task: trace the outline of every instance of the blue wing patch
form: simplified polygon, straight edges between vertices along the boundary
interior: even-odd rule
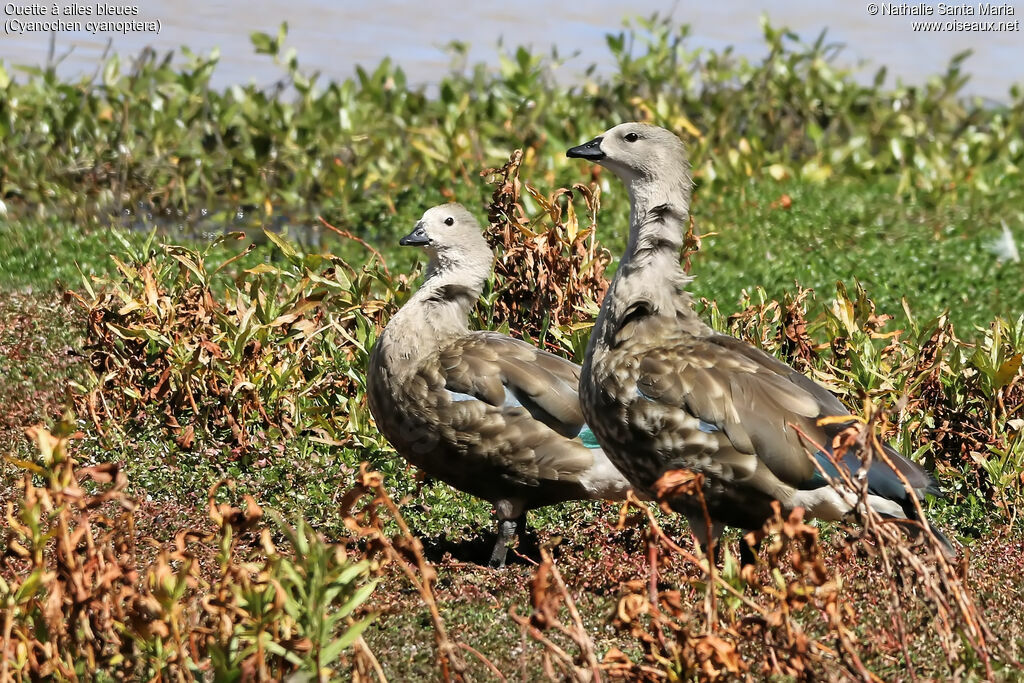
[[[868,490],[871,493],[902,504],[908,500],[907,492],[897,474],[882,462],[874,461],[867,473]],[[836,480],[840,479],[840,471],[824,451],[817,451],[813,456],[822,469],[828,476]],[[799,488],[803,490],[809,490],[829,485],[824,476],[817,469],[812,477],[801,484]],[[862,465],[857,455],[852,453],[846,455],[841,462],[844,467],[848,468],[852,475],[856,475]]]
[[[698,428],[701,432],[708,433],[712,433],[720,431],[719,427],[711,423],[707,422],[703,420],[699,420],[698,424]]]
[[[817,462],[828,476],[834,479],[839,477],[840,473],[827,454],[821,451],[817,451],[813,456]],[[798,488],[802,490],[811,490],[827,486],[828,482],[817,468],[811,478],[801,483]]]
[[[653,398],[647,395],[637,386],[635,390],[637,395],[647,401],[652,403],[657,402]]]
[[[584,424],[578,436],[578,438],[582,441],[583,445],[589,449],[600,449],[601,447],[596,438],[593,432],[588,425]]]
[[[453,402],[476,401],[481,400],[479,397],[469,394],[446,389],[451,401]],[[523,403],[516,397],[514,393],[506,388],[504,400],[502,407],[507,408],[523,407]]]

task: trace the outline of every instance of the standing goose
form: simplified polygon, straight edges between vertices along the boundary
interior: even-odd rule
[[[785,511],[802,506],[810,517],[837,521],[852,513],[858,497],[851,491],[838,491],[823,478],[806,452],[809,447],[791,425],[795,425],[818,444],[830,449],[834,436],[854,421],[818,425],[821,417],[850,415],[832,393],[782,362],[741,340],[715,332],[697,317],[685,285],[691,280],[680,267],[680,252],[688,223],[691,185],[688,162],[681,139],[665,129],[641,123],[623,123],[591,141],[566,151],[569,157],[587,159],[608,168],[627,185],[631,201],[629,241],[592,332],[581,375],[580,394],[585,417],[608,456],[638,490],[647,494],[665,471],[684,469],[703,474],[703,492],[712,524],[708,530],[698,499],[681,495],[669,503],[687,517],[704,550],[717,541],[725,525],[758,530],[772,514],[772,501],[778,500]],[[896,472],[882,462],[873,462],[867,473],[869,505],[885,517],[918,519],[915,506]],[[927,472],[886,445],[886,452],[919,497],[937,489]],[[828,456],[819,450],[813,457],[830,476],[839,475]],[[849,451],[842,462],[855,475],[862,466],[857,453]],[[741,547],[749,564],[749,548]]]
[[[578,398],[579,366],[503,334],[468,329],[468,318],[493,268],[493,255],[474,217],[463,206],[452,203],[429,208],[410,234],[400,239],[400,245],[423,247],[430,256],[424,283],[391,319],[370,354],[368,384],[369,405],[379,429],[403,457],[433,477],[494,504],[498,520],[498,537],[488,564],[503,567],[508,546],[527,510],[573,500],[600,499],[623,500],[631,486],[596,445],[586,446],[579,437],[585,426]]]

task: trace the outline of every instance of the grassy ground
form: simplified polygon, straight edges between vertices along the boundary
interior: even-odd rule
[[[601,655],[613,645],[636,655],[636,644],[613,616],[625,586],[646,575],[645,545],[638,528],[614,529],[619,508],[605,504],[575,505],[533,513],[538,538],[528,539],[524,555],[504,571],[491,571],[476,565],[488,550],[489,506],[437,484],[420,485],[388,451],[332,447],[309,435],[255,447],[243,457],[226,445],[182,449],[160,429],[103,435],[87,428],[76,446],[83,463],[119,462],[128,476],[129,494],[143,502],[136,516],[139,534],[170,542],[175,528],[203,522],[208,487],[227,476],[262,505],[303,516],[330,539],[346,535],[339,502],[362,459],[384,472],[395,498],[407,496],[402,511],[438,568],[437,596],[452,637],[481,651],[509,677],[540,678],[544,652],[506,615],[511,608],[524,615],[531,609],[526,589],[538,543],[558,542],[555,557]],[[694,212],[702,232],[713,232],[694,261],[695,291],[729,313],[740,306],[740,291],[763,287],[771,298],[792,290],[793,282],[815,287],[826,302],[836,280],[860,279],[877,300],[880,312],[899,314],[901,296],[918,316],[928,319],[948,308],[960,329],[1024,311],[1024,270],[1020,264],[1001,263],[985,248],[1003,217],[1014,222],[1013,208],[996,202],[932,207],[893,201],[890,186],[855,181],[831,186],[766,180],[752,184],[730,197],[698,196]],[[83,310],[63,296],[64,287],[80,288],[80,273],[100,275],[114,272],[109,252],[125,248],[108,230],[79,228],[63,222],[9,224],[0,251],[0,448],[26,458],[32,450],[20,432],[25,426],[61,415],[69,382],[84,382],[89,372],[80,351],[84,327]],[[967,547],[965,558],[975,594],[1000,639],[1019,654],[1024,638],[1024,616],[1007,607],[1024,599],[1020,577],[1006,568],[1024,565],[1024,534],[995,517],[972,529],[951,529]],[[364,636],[390,680],[426,680],[437,675],[430,616],[418,596],[398,574],[390,573],[367,604],[380,615]],[[868,667],[884,676],[901,677],[903,670],[887,603],[878,601],[872,564],[847,557],[843,533],[826,532],[827,564],[836,568],[847,588]],[[662,570],[662,587],[682,589],[684,600],[700,601],[699,575],[678,560]],[[934,643],[927,639],[929,616],[924,612],[907,616],[917,629],[914,658],[925,676],[935,665]],[[5,463],[0,478],[2,498],[15,499],[16,470]],[[948,504],[933,502],[936,519],[958,520]],[[667,531],[675,538],[686,539],[685,523],[668,518]],[[492,674],[472,656],[470,668],[485,680]],[[137,249],[145,236],[121,235]]]
[[[973,325],[985,326],[996,316],[1014,318],[1024,312],[1024,267],[1019,263],[1000,263],[989,247],[1000,235],[1002,221],[1017,227],[1024,217],[1016,203],[993,198],[978,202],[951,192],[946,203],[936,207],[894,199],[895,183],[882,180],[863,182],[839,182],[828,185],[760,182],[723,197],[698,194],[694,215],[702,231],[719,233],[705,241],[703,251],[693,260],[694,292],[716,301],[725,313],[735,311],[739,291],[763,287],[770,298],[778,299],[796,283],[816,289],[825,300],[830,296],[838,279],[852,286],[854,278],[863,283],[882,313],[897,315],[904,297],[916,315],[928,319],[947,309],[955,325],[963,331]]]

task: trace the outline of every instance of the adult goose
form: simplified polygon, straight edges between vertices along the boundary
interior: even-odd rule
[[[822,417],[850,415],[833,394],[781,361],[740,340],[715,332],[697,317],[686,287],[690,279],[680,267],[680,251],[688,224],[691,182],[687,157],[681,139],[665,129],[641,123],[623,123],[585,144],[569,149],[566,156],[593,161],[609,169],[627,186],[631,202],[629,241],[602,306],[585,355],[579,389],[584,415],[608,457],[640,492],[653,493],[654,484],[666,471],[684,469],[703,475],[703,494],[711,521],[710,530],[696,495],[682,495],[670,501],[671,507],[686,516],[703,548],[716,543],[725,525],[758,530],[772,513],[772,501],[779,501],[784,511],[803,506],[809,516],[832,521],[848,517],[857,503],[855,492],[831,486],[807,453],[831,476],[839,474],[828,455],[801,438],[794,425],[822,448],[831,449],[833,438],[854,420],[818,424]],[[894,469],[876,460],[867,471],[868,504],[884,516],[920,521],[912,498]],[[937,490],[933,479],[922,469],[886,445],[886,453],[918,497]],[[856,475],[863,465],[857,453],[848,450],[841,463]]]
[[[400,245],[422,247],[430,257],[424,282],[386,326],[371,353],[368,376],[369,406],[379,429],[402,457],[432,476],[495,505],[499,531],[489,562],[492,567],[504,566],[508,545],[528,510],[567,501],[593,499],[623,500],[631,486],[595,444],[585,425],[578,398],[579,365],[494,331],[470,331],[467,319],[492,271],[493,255],[474,217],[463,206],[452,203],[427,209],[411,233],[401,239]]]

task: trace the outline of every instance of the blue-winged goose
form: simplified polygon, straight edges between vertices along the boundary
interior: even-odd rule
[[[400,245],[424,247],[430,258],[424,282],[386,326],[372,352],[369,365],[368,387],[369,405],[378,427],[401,456],[433,477],[494,504],[498,519],[498,537],[488,564],[502,567],[509,544],[527,510],[572,500],[593,499],[623,500],[630,486],[597,446],[585,426],[577,394],[580,369],[576,364],[499,333],[469,330],[468,317],[492,271],[493,255],[474,217],[460,204],[446,204],[429,209]],[[590,448],[581,441],[581,431],[591,439]]]
[[[724,525],[757,530],[771,514],[771,501],[778,500],[785,511],[802,506],[810,516],[828,520],[841,520],[851,513],[857,497],[852,491],[837,491],[821,476],[805,449],[815,450],[790,425],[796,425],[818,444],[831,449],[832,439],[850,423],[817,424],[820,417],[850,414],[830,392],[777,359],[744,342],[713,331],[696,316],[686,286],[690,279],[680,267],[680,250],[688,223],[691,186],[688,161],[680,138],[665,129],[641,123],[624,123],[567,152],[568,157],[587,159],[608,168],[626,184],[631,200],[629,241],[599,314],[586,353],[579,389],[584,415],[608,456],[640,492],[648,492],[665,471],[683,469],[701,473],[712,526],[709,533],[696,498],[684,495],[670,502],[673,508],[687,516],[702,546],[716,541]],[[868,504],[886,517],[918,519],[914,504],[896,473],[882,462],[874,462],[866,473],[869,491]],[[885,451],[918,494],[935,491],[935,483],[925,471],[887,446]],[[855,474],[862,467],[858,454],[848,451],[842,462]],[[816,459],[826,472],[837,474],[827,455],[818,451]]]

